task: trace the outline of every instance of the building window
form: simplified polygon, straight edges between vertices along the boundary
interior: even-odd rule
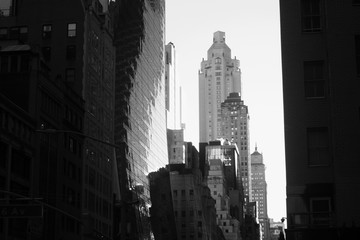
[[[26,26],[22,26],[24,27],[20,27],[19,32],[19,39],[24,42],[27,41],[28,37],[28,27]]]
[[[74,45],[68,45],[66,51],[66,59],[69,60],[75,60],[76,58],[76,46]]]
[[[321,198],[311,198],[310,201],[311,221],[312,225],[330,226],[331,222],[331,202],[330,198],[323,197]]]
[[[355,51],[356,61],[356,65],[357,75],[360,76],[360,35],[356,35],[355,38]]]
[[[309,166],[328,166],[330,157],[329,152],[329,143],[328,128],[324,127],[318,127],[316,128],[308,128],[307,131],[307,140],[308,158],[308,162]]]
[[[51,59],[51,47],[42,47],[42,55],[45,61],[50,61]]]
[[[71,23],[69,24],[68,25],[68,37],[76,37],[76,23]]]
[[[322,30],[322,13],[321,4],[322,0],[303,0],[301,1],[302,19],[302,31],[305,32],[318,32]]]
[[[28,55],[22,55],[20,58],[20,72],[28,72],[30,68],[30,56]]]
[[[52,31],[52,25],[48,24],[47,25],[43,25],[42,36],[43,39],[51,39]]]
[[[0,72],[3,73],[7,73],[9,70],[9,57],[7,56],[1,56],[0,59]]]
[[[216,58],[215,61],[216,64],[221,64],[221,58]]]
[[[0,39],[6,39],[8,36],[8,29],[6,28],[0,28]]]
[[[13,27],[11,28],[10,29],[9,34],[9,38],[12,39],[19,39],[19,27]]]
[[[304,62],[304,85],[305,97],[308,98],[324,98],[325,96],[325,85],[324,76],[323,61],[306,61],[308,62]]]
[[[67,69],[66,70],[66,74],[65,76],[66,82],[74,82],[75,80],[75,69],[73,68],[69,68]]]

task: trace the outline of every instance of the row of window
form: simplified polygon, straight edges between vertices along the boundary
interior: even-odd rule
[[[28,35],[28,26],[13,26],[15,27],[5,28],[0,28],[0,39],[16,39],[25,40],[26,42]],[[42,38],[45,39],[51,39],[52,37],[53,28],[52,24],[44,24],[42,27]],[[75,23],[68,23],[67,26],[67,37],[71,38],[76,37],[77,33],[76,31],[77,29],[77,24]]]
[[[23,54],[19,55],[2,55],[0,58],[0,73],[27,73],[30,69],[30,58],[29,54]]]
[[[184,197],[186,196],[186,190],[183,189],[179,192],[181,192],[181,196]],[[189,196],[193,196],[194,195],[194,191],[195,190],[191,189],[188,191]],[[178,190],[173,190],[173,196],[176,197],[178,196]]]
[[[52,24],[44,24],[42,27],[42,38],[45,39],[51,39],[53,30]],[[76,31],[77,27],[76,23],[70,23],[68,24],[67,25],[67,37],[76,37]]]
[[[24,55],[4,55],[0,57],[0,73],[27,73],[30,69],[30,56],[26,54],[22,54]],[[68,68],[66,69],[65,70],[65,81],[68,82],[74,82],[75,80],[75,68]],[[44,57],[45,57],[47,53],[45,53]]]
[[[0,28],[0,40],[8,39],[11,40],[18,40],[27,41],[28,35],[28,27],[26,26],[14,26],[16,27],[6,28]]]
[[[76,60],[76,45],[68,45],[66,48],[66,60]],[[43,47],[42,48],[42,55],[45,61],[51,61],[52,55],[52,51],[51,47],[47,46]]]
[[[175,218],[176,217],[180,216],[182,217],[186,217],[186,215],[187,215],[185,210],[182,210],[181,213],[181,215],[178,214],[178,211],[174,211]],[[188,214],[190,217],[194,216],[194,215],[196,211],[192,210],[190,210]],[[200,217],[202,216],[202,211],[200,210],[197,211],[197,216]]]

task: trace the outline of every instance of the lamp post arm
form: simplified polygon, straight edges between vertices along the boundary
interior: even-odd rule
[[[0,190],[0,192],[14,196],[19,197],[23,199],[34,201],[34,202],[44,206],[51,209],[59,212],[63,214],[80,222],[81,224],[81,219],[77,218],[77,217],[70,214],[58,208],[48,204],[42,201],[38,200],[38,198],[31,198],[27,196],[25,196],[21,194],[16,193],[4,190]]]
[[[48,134],[65,133],[73,134],[78,136],[90,139],[94,141],[102,143],[102,144],[110,146],[116,149],[121,149],[121,146],[108,142],[98,139],[88,135],[84,134],[83,133],[69,130],[65,130],[49,129],[37,129],[39,130],[35,130],[35,132],[45,133]]]

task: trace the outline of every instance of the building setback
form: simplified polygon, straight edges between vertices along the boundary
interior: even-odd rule
[[[306,239],[353,239],[358,238],[360,230],[360,195],[358,189],[360,189],[360,167],[358,146],[360,130],[359,120],[360,92],[359,84],[360,68],[360,5],[359,1],[346,0],[342,1],[304,0],[290,1],[280,0],[283,83],[285,138],[287,201],[287,225],[286,238],[299,240]]]
[[[151,206],[148,174],[162,168],[168,163],[165,106],[165,83],[164,79],[165,65],[164,37],[165,19],[165,0],[151,0],[124,0],[113,3],[111,11],[114,17],[114,44],[116,49],[115,102],[115,143],[121,146],[116,152],[116,160],[119,171],[118,179],[120,188],[121,200],[118,204],[116,218],[119,224],[114,230],[115,234],[114,238],[123,240],[128,239],[149,239],[153,236],[149,219],[150,215],[149,208]]]

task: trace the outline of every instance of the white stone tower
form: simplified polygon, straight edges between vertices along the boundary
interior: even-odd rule
[[[207,142],[218,139],[220,137],[221,125],[221,104],[231,92],[239,92],[241,95],[241,72],[239,67],[240,63],[236,58],[232,59],[231,56],[231,51],[225,42],[225,33],[220,31],[214,32],[213,43],[207,53],[207,60],[202,59],[200,72],[199,73],[199,142]]]

